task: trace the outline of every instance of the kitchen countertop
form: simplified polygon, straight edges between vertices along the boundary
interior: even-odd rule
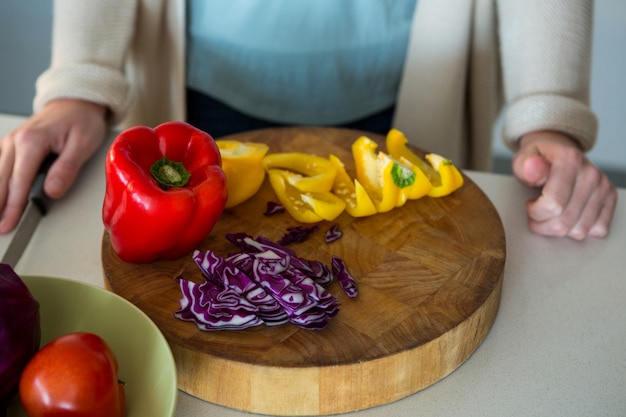
[[[626,245],[626,189],[619,189],[619,201],[611,233],[607,238],[578,242],[568,239],[542,237],[528,232],[523,202],[536,193],[522,186],[511,176],[467,171],[467,175],[487,194],[500,214],[507,237],[507,256],[500,310],[490,333],[470,358],[449,376],[420,392],[390,404],[344,415],[357,417],[392,416],[626,416],[626,257],[623,249]],[[20,275],[44,275],[70,278],[103,286],[100,250],[103,230],[101,211],[105,183],[103,167],[106,145],[90,161],[68,195],[55,203],[43,219],[15,269]],[[252,415],[211,404],[180,392],[175,417],[217,416],[232,417]],[[0,114],[0,137],[19,125],[25,118]],[[0,251],[4,251],[13,234],[0,236]]]

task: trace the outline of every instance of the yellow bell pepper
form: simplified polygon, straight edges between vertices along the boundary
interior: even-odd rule
[[[440,178],[439,173],[417,155],[407,146],[408,140],[404,134],[400,131],[398,129],[392,128],[388,133],[386,137],[386,149],[391,157],[397,160],[404,158],[421,170],[426,176],[431,184],[435,186],[440,185]]]
[[[399,201],[397,206],[401,206],[407,200],[413,200],[418,199],[428,194],[432,190],[432,185],[422,170],[403,157],[402,156],[398,162],[399,163],[412,171],[415,175],[414,183],[406,187],[401,188]]]
[[[357,179],[352,179],[347,172],[343,163],[336,155],[329,155],[329,159],[337,169],[335,179],[332,190],[334,194],[343,199],[345,203],[345,209],[347,213],[354,217],[363,217],[375,214],[377,211],[371,199],[362,185]]]
[[[402,132],[396,129],[391,129],[388,133],[386,139],[386,147],[391,156],[398,159],[404,158],[422,171],[431,183],[431,187],[427,195],[433,197],[439,197],[447,195],[459,188],[463,185],[463,177],[459,170],[454,166],[450,160],[433,153],[425,155],[428,163],[424,161],[407,147],[408,140]]]
[[[268,170],[268,174],[270,183],[279,200],[289,214],[296,220],[303,223],[313,223],[325,220],[331,221],[337,218],[345,209],[345,204],[343,200],[329,191],[302,191],[293,185],[294,177],[299,175],[284,169],[273,168]]]
[[[336,172],[335,166],[326,158],[310,154],[295,152],[286,152],[269,154],[263,158],[263,165],[266,170],[275,169],[289,170],[300,175],[292,175],[289,177],[292,185],[302,191],[326,192],[331,190],[333,185]]]
[[[401,189],[410,186],[415,181],[415,175],[411,170],[400,164],[384,152],[376,152],[378,145],[372,140],[365,136],[361,136],[352,144],[352,151],[355,163],[356,177],[363,185],[379,213],[387,212],[405,203],[406,199],[401,193]]]
[[[447,195],[460,188],[464,182],[464,178],[458,169],[453,165],[451,161],[437,154],[431,153],[424,156],[432,166],[438,173],[440,177],[440,185],[431,187],[433,188],[427,193],[431,197],[439,197]]]
[[[231,140],[215,140],[220,151],[222,160],[222,168],[227,176],[228,198],[225,207],[228,208],[238,205],[252,196],[260,189],[265,177],[265,171],[262,164],[262,160],[270,148],[266,144],[260,143],[243,142]]]

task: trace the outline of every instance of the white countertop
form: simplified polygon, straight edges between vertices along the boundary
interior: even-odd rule
[[[603,239],[590,239],[583,242],[538,236],[528,232],[523,202],[534,193],[523,187],[513,177],[467,171],[468,176],[487,194],[499,212],[506,230],[507,254],[500,310],[490,333],[468,361],[447,377],[430,387],[409,397],[387,405],[344,415],[357,417],[392,416],[567,416],[626,416],[626,251],[626,189],[619,189],[619,201],[610,237]],[[69,194],[53,205],[48,215],[44,217],[16,268],[18,274],[57,276],[103,285],[100,249],[103,230],[101,209],[104,193],[103,161],[106,146],[90,162]],[[232,417],[251,415],[205,402],[180,392],[175,417],[217,416]],[[0,115],[0,137],[18,125],[24,118]],[[4,251],[11,236],[0,236],[0,251]]]

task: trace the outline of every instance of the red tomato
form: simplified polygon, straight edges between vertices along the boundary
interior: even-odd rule
[[[75,416],[104,417],[122,417],[125,413],[125,394],[123,384],[117,380],[118,362],[113,352],[102,338],[92,333],[82,332],[75,332],[58,337],[43,347],[29,362],[22,373],[19,385],[19,393],[22,404],[29,417]]]

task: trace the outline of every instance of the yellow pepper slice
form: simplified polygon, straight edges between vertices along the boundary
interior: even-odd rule
[[[398,206],[403,204],[402,199],[407,200],[413,200],[418,199],[426,195],[431,191],[432,187],[431,183],[421,169],[420,169],[402,156],[398,162],[409,169],[415,174],[415,178],[413,184],[400,189],[400,198],[398,204]]]
[[[441,181],[439,173],[417,155],[407,146],[408,140],[404,134],[397,129],[391,128],[386,137],[386,149],[391,157],[397,160],[404,158],[421,170],[425,174],[429,181],[434,186],[440,185],[440,181]]]
[[[255,194],[261,186],[265,177],[265,171],[262,164],[262,159],[267,153],[269,149],[268,145],[261,143],[243,142],[232,140],[215,140],[220,151],[222,159],[222,168],[227,176],[228,194],[228,198],[225,207],[227,208],[235,206],[243,202]]]
[[[343,163],[337,156],[330,154],[329,159],[337,170],[332,190],[334,194],[344,200],[345,204],[345,209],[347,213],[354,217],[363,217],[375,214],[377,211],[371,199],[365,189],[357,179],[352,179],[347,172]]]
[[[398,165],[395,161],[386,154],[382,152],[376,153],[378,145],[372,140],[365,136],[361,136],[352,144],[352,151],[355,163],[356,177],[363,186],[373,202],[377,212],[382,213],[392,210],[402,198],[400,194],[400,187],[395,184],[392,175],[392,170],[397,169]]]
[[[343,200],[329,191],[302,191],[293,185],[293,176],[299,175],[284,169],[273,168],[268,170],[268,174],[270,183],[279,200],[289,214],[296,220],[303,223],[313,223],[325,220],[331,221],[337,218],[345,209],[345,204]]]
[[[310,154],[297,152],[286,152],[269,154],[263,158],[263,165],[266,170],[275,169],[288,170],[301,175],[290,176],[291,184],[302,191],[326,192],[331,190],[333,185],[336,172],[335,166],[326,158]]]
[[[427,193],[431,197],[439,197],[447,195],[460,188],[464,182],[464,178],[458,169],[453,165],[451,161],[437,154],[431,153],[424,156],[432,166],[438,173],[440,177],[440,185],[431,187],[433,188]]]

